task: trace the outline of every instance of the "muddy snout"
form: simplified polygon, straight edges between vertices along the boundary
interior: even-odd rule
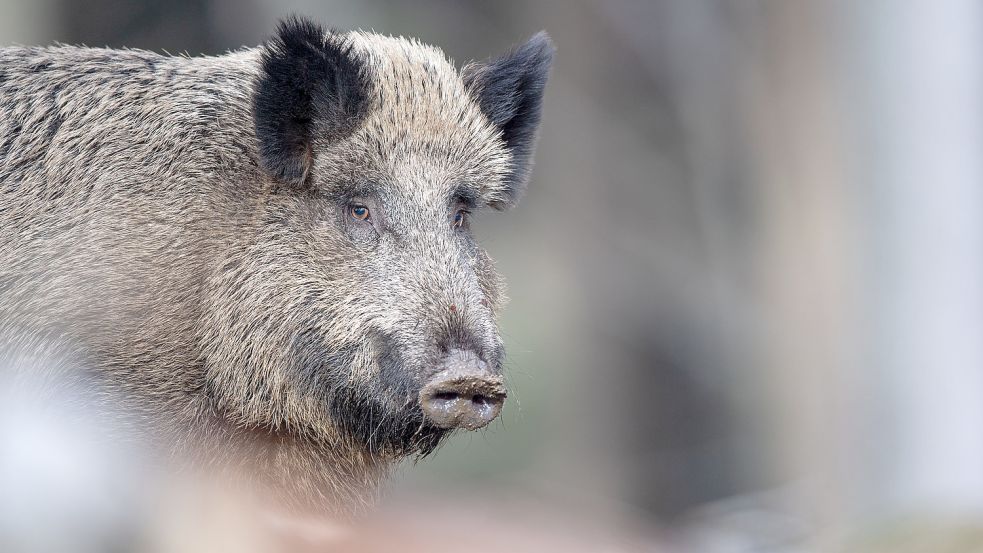
[[[422,410],[431,421],[438,426],[445,429],[462,428],[469,430],[475,430],[485,426],[499,415],[507,395],[502,376],[494,371],[474,353],[460,350],[452,350],[442,364],[445,368],[433,376],[420,392],[419,401]]]

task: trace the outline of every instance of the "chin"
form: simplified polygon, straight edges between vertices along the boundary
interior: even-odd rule
[[[416,402],[410,402],[399,405],[394,401],[383,401],[374,396],[367,397],[364,391],[347,386],[336,391],[331,406],[331,415],[334,423],[342,432],[364,447],[367,453],[389,457],[424,456],[434,451],[451,431],[439,427],[428,420]]]

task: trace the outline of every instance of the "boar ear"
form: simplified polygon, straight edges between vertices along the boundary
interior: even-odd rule
[[[524,191],[530,171],[540,117],[542,98],[555,50],[553,43],[547,34],[541,31],[525,43],[499,58],[487,62],[467,64],[462,70],[462,78],[467,88],[490,121],[500,129],[507,148],[512,156],[512,165],[506,180],[506,204],[495,207],[505,207],[515,203]]]
[[[308,20],[292,18],[280,22],[276,35],[265,44],[262,53],[261,70],[253,98],[253,116],[262,167],[273,176],[289,184],[298,185],[305,183],[313,160],[314,139],[340,139],[350,133],[364,116],[368,99],[367,80],[362,63],[354,54],[342,35],[328,34],[318,25]]]

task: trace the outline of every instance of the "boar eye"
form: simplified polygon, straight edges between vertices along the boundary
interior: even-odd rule
[[[352,217],[363,222],[369,218],[369,209],[362,205],[354,205],[350,207],[350,213]]]
[[[464,224],[467,218],[467,216],[470,212],[464,209],[460,209],[455,212],[452,224],[453,229],[460,229]]]

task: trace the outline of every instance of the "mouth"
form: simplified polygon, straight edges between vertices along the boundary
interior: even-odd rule
[[[377,399],[359,389],[348,388],[338,390],[332,402],[332,416],[342,431],[364,445],[369,452],[391,456],[426,455],[434,450],[450,431],[433,423],[423,412],[416,403],[411,401],[397,408],[391,402]]]
[[[431,370],[414,370],[397,348],[390,347],[391,341],[377,335],[376,354],[379,370],[376,377],[359,382],[346,379],[334,387],[329,399],[331,416],[339,429],[364,445],[369,452],[395,456],[426,455],[436,449],[445,437],[458,428],[472,431],[485,427],[499,416],[508,394],[497,362],[489,362],[475,350],[454,348],[446,352]]]

